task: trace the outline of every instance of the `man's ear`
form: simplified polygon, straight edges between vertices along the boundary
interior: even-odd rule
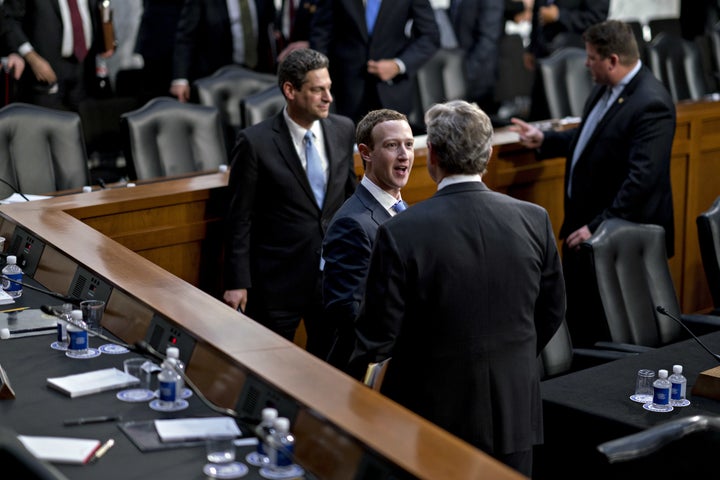
[[[283,83],[282,87],[282,91],[286,99],[291,100],[293,100],[295,95],[295,90],[291,82],[287,81]]]
[[[371,149],[365,144],[360,143],[362,144],[358,144],[358,150],[363,161],[367,161],[370,160],[370,155]]]

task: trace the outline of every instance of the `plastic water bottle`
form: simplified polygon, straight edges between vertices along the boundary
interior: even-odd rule
[[[669,378],[671,385],[671,392],[670,405],[675,406],[685,406],[689,404],[686,398],[686,390],[687,382],[686,377],[682,374],[683,368],[681,365],[673,365],[673,373]]]
[[[180,376],[175,370],[173,358],[168,357],[161,363],[161,371],[158,375],[159,393],[159,405],[163,408],[172,408],[175,404],[179,397],[179,388]]]
[[[173,359],[176,368],[179,376],[178,389],[177,393],[179,398],[182,393],[184,386],[184,379],[182,375],[185,371],[185,367],[184,363],[180,360],[179,355],[179,347],[167,347],[166,352],[166,356]]]
[[[271,438],[268,453],[270,460],[270,468],[274,473],[281,474],[294,470],[294,447],[295,441],[294,436],[290,433],[289,428],[290,423],[288,418],[280,417],[275,420],[274,427],[275,431]]]
[[[671,384],[668,378],[668,371],[664,369],[660,369],[658,372],[658,377],[653,384],[653,389],[654,391],[652,405],[654,411],[666,412],[672,410],[673,408],[670,404],[670,394]]]
[[[2,276],[10,279],[3,278],[2,282],[3,290],[7,292],[12,297],[16,298],[21,297],[23,292],[21,284],[16,282],[22,282],[23,278],[23,271],[17,264],[17,257],[14,255],[8,255],[6,261],[7,262],[5,266],[2,270]]]
[[[274,433],[274,425],[275,421],[278,417],[278,411],[274,408],[264,408],[261,413],[261,421],[258,426],[258,430],[260,431],[262,437],[259,440],[256,448],[257,454],[261,456],[263,463],[267,463],[267,439],[271,437]]]

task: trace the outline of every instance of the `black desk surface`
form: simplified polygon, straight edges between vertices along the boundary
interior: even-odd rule
[[[217,415],[194,396],[190,397],[188,409],[174,413],[157,412],[149,408],[148,403],[129,403],[118,400],[114,391],[73,398],[46,386],[47,377],[62,376],[110,367],[121,369],[123,360],[137,354],[103,355],[94,358],[81,360],[66,357],[64,352],[52,349],[50,345],[55,339],[55,334],[0,340],[0,363],[8,374],[16,399],[0,400],[0,423],[20,434],[92,438],[104,441],[113,437],[115,444],[106,455],[93,464],[83,465],[55,465],[67,478],[75,480],[106,478],[138,479],[143,478],[170,479],[205,479],[202,468],[206,462],[204,446],[190,447],[142,453],[118,427],[118,422],[102,423],[68,427],[63,426],[64,419],[117,414],[121,416],[123,422],[170,418]],[[254,447],[238,447],[238,460],[242,460]],[[251,472],[243,478],[261,478],[256,467],[249,466]],[[17,302],[17,306],[36,302],[29,298],[35,294],[31,293]],[[104,342],[91,336],[90,347],[97,347]],[[46,303],[56,304],[60,301],[44,299]],[[0,306],[0,311],[14,306]]]
[[[582,463],[586,472],[592,472],[591,479],[605,475],[619,475],[623,478],[636,474],[649,475],[657,465],[663,465],[660,475],[665,478],[676,468],[677,473],[687,475],[695,468],[699,473],[713,464],[714,454],[720,446],[720,434],[712,432],[699,433],[671,443],[656,453],[639,460],[610,465],[596,449],[599,444],[635,433],[671,420],[696,415],[720,416],[720,401],[692,395],[691,391],[699,373],[719,365],[693,338],[649,352],[615,361],[542,382],[542,391],[544,410],[545,445],[537,449],[536,458],[535,478],[564,478],[558,472],[559,465],[567,465],[569,457]],[[634,391],[636,372],[643,367],[654,370],[666,369],[671,373],[673,364],[680,364],[688,381],[687,396],[691,405],[665,413],[656,413],[643,409],[641,405],[629,399]],[[714,352],[720,351],[720,332],[701,336],[702,341]]]

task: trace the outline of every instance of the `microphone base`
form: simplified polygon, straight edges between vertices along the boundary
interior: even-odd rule
[[[704,371],[699,374],[694,385],[691,390],[692,395],[700,396],[716,400],[720,400],[720,366]]]

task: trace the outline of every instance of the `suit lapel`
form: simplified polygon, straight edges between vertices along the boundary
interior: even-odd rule
[[[306,172],[303,168],[301,161],[294,146],[289,130],[284,118],[282,110],[275,118],[273,124],[273,128],[277,134],[274,141],[281,157],[295,177],[313,205],[317,206],[316,201],[308,180]]]
[[[371,213],[371,218],[378,226],[391,217],[390,213],[380,204],[370,192],[370,191],[361,184],[359,184],[356,190],[356,195],[361,202]]]
[[[365,19],[365,13],[364,0],[342,0],[347,6],[346,10],[360,28],[359,29],[363,36],[363,39],[366,43],[369,39],[369,36]]]

